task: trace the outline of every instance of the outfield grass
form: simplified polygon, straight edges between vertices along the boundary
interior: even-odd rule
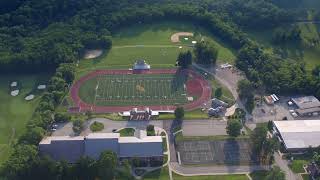
[[[176,180],[248,180],[248,177],[245,175],[222,175],[206,176],[183,176],[173,173],[173,179]]]
[[[0,77],[0,139],[0,163],[7,159],[11,149],[10,145],[25,131],[26,124],[31,117],[39,101],[39,96],[33,100],[28,102],[23,99],[29,93],[37,86],[37,82],[43,82],[43,80],[47,79],[49,75],[43,75],[39,76],[33,75],[6,75]],[[21,90],[19,95],[13,98],[9,93],[9,83],[12,81],[17,81],[21,82]]]
[[[80,72],[87,72],[93,69],[102,68],[126,68],[124,69],[131,68],[133,63],[138,59],[145,59],[154,68],[159,68],[174,67],[177,56],[181,51],[192,50],[192,48],[188,47],[191,43],[192,39],[176,44],[172,43],[170,39],[171,35],[177,32],[186,31],[194,32],[195,36],[194,38],[200,37],[200,35],[206,39],[211,39],[216,45],[219,50],[218,62],[229,62],[233,63],[235,59],[235,51],[218,38],[204,29],[191,23],[185,22],[159,22],[161,23],[149,24],[140,24],[124,28],[113,35],[113,48],[103,56],[92,60],[81,60],[78,70]],[[179,46],[183,46],[183,48],[179,50]]]

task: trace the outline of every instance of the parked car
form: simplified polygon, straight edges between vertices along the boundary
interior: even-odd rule
[[[113,129],[112,131],[114,134],[117,130],[118,129]]]

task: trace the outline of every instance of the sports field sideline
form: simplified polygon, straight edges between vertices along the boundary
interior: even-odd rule
[[[188,78],[181,75],[177,76],[174,74],[132,74],[130,75],[101,75],[87,81],[83,85],[80,89],[80,95],[85,102],[92,103],[99,106],[118,105],[127,105],[128,103],[131,105],[152,105],[156,104],[165,105],[176,105],[183,104],[187,102],[187,90],[185,84]]]

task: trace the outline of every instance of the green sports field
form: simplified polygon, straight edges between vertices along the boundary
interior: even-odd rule
[[[188,97],[185,84],[188,77],[180,75],[176,76],[173,74],[160,74],[162,75],[154,74],[132,74],[130,75],[104,75],[96,77],[84,82],[80,88],[79,93],[80,98],[87,103],[102,106],[145,105],[177,105],[186,103]]]
[[[95,69],[124,69],[131,68],[134,62],[138,59],[145,59],[150,64],[152,68],[170,68],[175,67],[175,63],[179,52],[190,50],[192,51],[192,40],[199,38],[209,39],[213,41],[218,49],[219,49],[218,62],[229,62],[233,63],[235,59],[235,51],[213,34],[198,26],[188,22],[181,22],[170,21],[166,22],[162,22],[151,24],[139,24],[124,28],[118,31],[114,34],[112,39],[113,43],[112,49],[104,53],[104,55],[98,58],[86,60],[84,59],[80,60],[78,68],[78,77],[86,73]],[[172,43],[170,38],[172,34],[179,32],[186,32],[194,32],[195,37],[190,37],[187,41],[180,37],[181,43]]]

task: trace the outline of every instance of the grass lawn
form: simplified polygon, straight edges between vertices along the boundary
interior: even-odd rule
[[[233,63],[235,59],[235,51],[225,44],[218,38],[203,28],[188,22],[159,22],[161,23],[147,24],[140,24],[124,28],[113,35],[113,45],[112,49],[101,57],[93,60],[81,60],[78,70],[78,76],[82,74],[81,72],[87,72],[94,69],[105,68],[131,68],[133,63],[138,59],[145,59],[154,68],[159,68],[174,67],[175,62],[179,52],[193,49],[189,46],[192,40],[200,36],[206,39],[211,39],[216,45],[219,50],[218,60],[222,62],[229,62]],[[195,37],[177,44],[172,43],[170,39],[171,35],[181,31],[187,31],[194,32]],[[182,50],[178,46],[183,46]]]
[[[47,75],[43,75],[39,76],[33,75],[6,75],[0,77],[0,102],[2,102],[0,105],[0,163],[7,159],[11,149],[10,145],[25,131],[26,124],[31,117],[39,101],[39,95],[33,100],[28,102],[23,99],[29,93],[36,87],[38,82],[42,82],[49,77]],[[19,95],[13,98],[9,93],[9,83],[12,81],[20,81],[21,87]]]
[[[136,129],[130,128],[124,128],[125,129],[121,129],[119,132],[121,137],[123,137],[134,136],[135,130]]]
[[[187,111],[186,110],[185,115],[183,119],[186,120],[203,119],[207,119],[209,118],[207,113],[205,112],[203,112],[199,109],[195,109],[197,110]],[[160,114],[158,118],[160,120],[171,120],[175,119],[175,118],[174,114]]]
[[[176,180],[248,180],[248,177],[245,175],[223,175],[207,176],[183,176],[173,173],[173,179]]]
[[[268,172],[269,171],[255,171],[251,173],[250,174],[250,178],[251,176],[252,180],[262,180],[267,176]]]
[[[211,79],[212,91],[212,96],[214,96],[215,92],[215,91],[219,86],[222,90],[222,95],[220,99],[221,100],[228,103],[229,105],[233,105],[235,102],[235,100],[232,94],[228,89],[227,87],[221,85],[217,80],[213,79],[212,81]]]
[[[309,175],[310,174],[302,174],[302,176],[303,180],[310,180]]]
[[[166,152],[168,150],[167,145],[167,141],[166,137],[162,137],[162,140],[163,152]]]
[[[308,164],[308,161],[304,160],[294,160],[291,162],[293,163],[288,166],[292,169],[292,171],[295,173],[304,173],[305,171],[303,167],[304,164]]]
[[[143,180],[167,180],[171,179],[169,177],[169,171],[167,166],[164,167],[158,170],[156,170],[152,172],[146,174],[143,178]]]

